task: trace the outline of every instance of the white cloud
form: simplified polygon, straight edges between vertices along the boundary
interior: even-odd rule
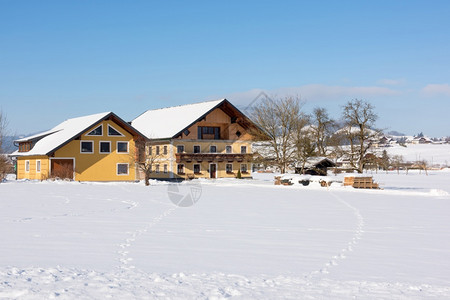
[[[377,83],[383,85],[395,86],[402,85],[406,83],[406,80],[404,79],[381,79],[380,81],[379,79]]]
[[[286,87],[273,90],[253,89],[248,91],[235,93],[231,94],[226,97],[232,101],[242,104],[249,103],[254,99],[262,92],[263,92],[270,96],[280,97],[289,96],[299,96],[300,98],[309,102],[318,101],[340,100],[363,99],[384,96],[392,96],[401,94],[400,91],[385,87],[371,86],[356,86],[352,87],[344,86],[331,86],[319,84],[312,84],[296,87]]]
[[[424,87],[421,91],[424,96],[445,96],[450,97],[450,85],[448,84],[428,84],[428,85]]]

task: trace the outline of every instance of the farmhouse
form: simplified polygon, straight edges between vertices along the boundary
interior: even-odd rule
[[[254,123],[226,99],[218,100],[146,111],[131,122],[132,126],[144,134],[149,141],[146,147],[147,158],[154,162],[151,178],[162,179],[210,178],[217,178],[236,177],[239,170],[242,177],[251,177],[252,151],[252,131],[257,129]]]
[[[145,138],[139,132],[112,112],[106,112],[67,120],[48,131],[14,141],[19,149],[10,156],[17,158],[17,179],[37,179],[42,180],[51,177],[67,178],[82,181],[133,181],[137,179],[137,174],[135,164],[135,141]]]

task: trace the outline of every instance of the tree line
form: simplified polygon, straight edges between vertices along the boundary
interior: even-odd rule
[[[333,159],[346,158],[352,170],[362,173],[366,165],[370,164],[371,160],[370,150],[373,145],[373,141],[379,138],[381,131],[375,127],[375,123],[378,118],[373,105],[364,100],[356,99],[347,102],[342,108],[340,119],[336,120],[330,117],[326,108],[316,107],[310,115],[303,111],[303,103],[299,97],[289,97],[273,99],[267,97],[252,108],[251,117],[260,130],[254,133],[256,139],[264,141],[263,146],[258,149],[258,158],[265,164],[270,163],[279,168],[283,174],[289,166],[293,164],[301,165],[303,169],[309,157],[320,156]]]

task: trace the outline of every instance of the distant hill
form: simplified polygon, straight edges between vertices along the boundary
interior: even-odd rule
[[[7,154],[14,152],[16,149],[17,151],[17,149],[16,145],[15,147],[13,141],[18,139],[21,137],[19,136],[7,136],[3,138],[6,140],[4,140],[2,152],[6,153]]]
[[[393,130],[391,131],[390,131],[386,134],[393,136],[406,136],[406,134]]]

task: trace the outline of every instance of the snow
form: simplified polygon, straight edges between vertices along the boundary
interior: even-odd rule
[[[167,299],[273,299],[277,298],[294,299],[450,299],[450,199],[450,171],[429,171],[428,176],[418,171],[403,173],[370,173],[384,190],[358,190],[335,183],[326,188],[315,185],[274,186],[273,181],[274,174],[254,174],[254,180],[223,179],[213,180],[196,180],[179,184],[153,181],[149,187],[139,183],[85,183],[58,181],[8,181],[0,185],[0,299],[72,298]],[[169,198],[175,185],[183,194],[201,186],[200,198],[190,207],[176,207]],[[344,175],[331,176],[341,181]]]
[[[148,138],[153,139],[171,138],[187,127],[202,116],[225,100],[225,99],[204,102],[159,109],[146,111],[131,122],[132,126],[134,127]]]
[[[408,161],[412,162],[421,160],[425,160],[431,165],[436,165],[447,166],[450,162],[450,144],[409,144],[405,147],[399,145],[395,145],[392,147],[387,147],[386,150],[389,155],[403,155],[404,161]]]
[[[69,140],[73,138],[94,124],[106,117],[106,116],[112,112],[105,112],[103,113],[95,114],[66,120],[48,131],[24,138],[16,141],[26,141],[37,138],[42,137],[41,139],[37,141],[33,148],[27,152],[22,152],[16,151],[11,155],[16,156],[22,156],[45,155]]]

